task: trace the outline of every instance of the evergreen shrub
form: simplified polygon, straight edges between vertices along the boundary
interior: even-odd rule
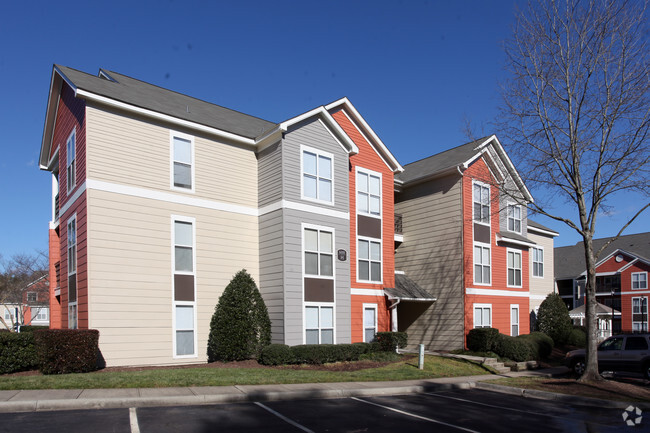
[[[31,333],[22,333],[2,332],[0,335],[0,374],[5,374],[35,369],[38,367],[38,359],[34,342],[34,335]]]
[[[38,357],[40,371],[44,374],[58,374],[90,372],[96,370],[99,351],[98,345],[99,331],[95,330],[63,329],[41,329],[33,332],[36,350]],[[29,332],[23,335],[30,335]]]
[[[571,333],[573,326],[566,305],[562,299],[558,294],[553,293],[548,295],[539,308],[537,319],[537,324],[538,330],[546,334],[551,337],[556,345],[565,344]]]
[[[257,359],[265,346],[269,345],[271,340],[271,324],[266,306],[254,280],[245,270],[240,270],[232,279],[220,297],[211,320],[207,351],[208,361],[235,361],[249,359]]]

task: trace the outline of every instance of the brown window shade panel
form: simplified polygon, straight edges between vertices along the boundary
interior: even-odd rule
[[[77,281],[76,274],[75,274],[68,276],[68,302],[76,302],[77,298]]]
[[[483,243],[490,244],[490,227],[482,224],[478,224],[474,223],[474,241]]]
[[[648,318],[647,314],[633,314],[632,321],[646,321]]]
[[[357,215],[357,231],[359,236],[369,237],[374,238],[381,239],[382,230],[382,219],[374,218],[362,215]]]
[[[304,298],[305,302],[334,302],[334,284],[333,280],[313,278],[304,278]]]
[[[175,301],[187,301],[194,302],[194,275],[174,275],[174,297]]]

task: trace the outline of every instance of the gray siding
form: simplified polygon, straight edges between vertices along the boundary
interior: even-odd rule
[[[349,209],[348,177],[349,169],[349,155],[338,143],[320,121],[313,118],[295,125],[287,132],[282,143],[283,171],[283,199],[293,201],[301,201],[301,145],[324,151],[333,154],[334,205],[322,204],[311,201],[304,201],[307,203],[332,209],[345,210]]]
[[[284,260],[283,239],[282,210],[276,211],[259,217],[259,247],[260,267],[259,286],[270,316],[272,327],[272,343],[284,343],[284,276],[283,269]]]
[[[258,163],[258,202],[260,208],[278,201],[282,199],[282,143],[278,142],[260,151],[257,155]]]
[[[434,304],[418,304],[405,302],[397,307],[399,323],[408,332],[410,345],[424,344],[427,349],[451,349],[462,348],[464,341],[464,309],[463,276],[461,180],[459,176],[454,175],[406,188],[396,196],[395,212],[403,216],[404,241],[397,249],[395,258],[397,271],[401,271],[438,299]]]

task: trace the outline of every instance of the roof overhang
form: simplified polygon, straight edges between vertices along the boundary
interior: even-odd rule
[[[509,237],[507,235],[499,234],[501,233],[496,233],[496,242],[501,242],[513,244],[522,246],[531,247],[535,247],[538,245],[537,244],[531,241],[526,242],[522,240]]]
[[[558,232],[546,230],[532,226],[528,223],[527,228],[528,232],[532,232],[538,234],[555,237],[559,236]]]
[[[632,258],[629,262],[624,264],[618,269],[614,271],[604,272],[596,272],[596,276],[602,276],[613,275],[618,274],[624,271],[631,266],[639,262],[643,263],[646,265],[650,266],[650,260],[649,260],[634,253],[619,248],[613,251],[600,261],[596,263],[595,268],[596,269],[603,264],[608,261],[613,257],[619,254],[625,255]],[[587,271],[585,270],[578,276],[587,276]]]
[[[355,124],[369,140],[377,152],[391,170],[395,173],[403,172],[404,170],[397,160],[378,136],[352,104],[347,97],[344,97],[327,105],[324,108],[328,111],[335,109],[344,109],[346,114],[352,119]]]

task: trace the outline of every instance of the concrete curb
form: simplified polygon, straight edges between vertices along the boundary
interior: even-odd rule
[[[305,399],[338,398],[412,394],[435,390],[462,389],[470,389],[476,385],[472,382],[461,382],[459,383],[424,383],[419,385],[369,388],[345,389],[314,389],[279,391],[267,391],[255,390],[238,394],[188,395],[151,397],[99,398],[61,399],[0,402],[0,413],[69,410],[100,409],[163,406],[178,406],[252,402],[257,401],[273,401]]]
[[[482,382],[478,382],[475,387],[479,389],[531,398],[554,401],[584,406],[607,408],[613,408],[624,409],[631,405],[646,410],[650,409],[650,403],[638,402],[625,402],[586,397],[577,396],[530,389],[525,389]]]

